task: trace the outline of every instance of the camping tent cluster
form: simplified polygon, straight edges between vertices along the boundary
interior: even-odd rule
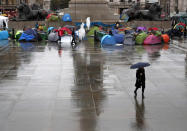
[[[67,27],[63,27],[58,29],[56,29],[53,27],[49,27],[47,31],[47,32],[37,30],[36,28],[32,28],[31,30],[31,28],[27,29],[24,31],[18,30],[15,35],[15,38],[20,41],[32,42],[44,40],[48,40],[53,42],[57,42],[62,37],[66,35],[72,35],[72,31],[71,29]]]
[[[168,32],[167,30],[167,35],[168,33],[170,37],[178,37],[187,36],[187,16],[173,16],[172,19],[172,27]]]
[[[79,38],[79,41],[84,40],[85,36],[90,37],[94,37],[95,40],[99,40],[102,45],[114,45],[118,44],[129,45],[136,45],[134,44],[143,45],[141,44],[147,45],[151,45],[163,43],[168,43],[173,35],[178,36],[180,36],[186,32],[186,26],[187,22],[186,19],[181,18],[174,21],[173,28],[170,30],[166,32],[161,32],[158,28],[154,27],[149,28],[145,27],[140,27],[134,28],[121,26],[119,22],[117,22],[114,24],[105,24],[101,22],[92,22],[90,21],[90,17],[88,17],[85,22],[86,23],[81,23],[75,22],[75,26],[67,25],[58,28],[52,27],[47,28],[45,24],[38,24],[37,22],[34,28],[26,28],[22,30],[18,30],[17,32],[11,34],[10,32],[9,35],[7,30],[4,30],[0,31],[0,40],[7,40],[9,36],[14,36],[14,38],[20,41],[28,42],[32,41],[33,42],[37,41],[46,40],[53,42],[68,42],[77,41]],[[50,14],[45,18],[49,21],[53,21],[60,20],[60,19],[65,22],[71,22],[72,20],[70,14],[64,14],[61,18],[55,14]],[[4,28],[8,28],[8,19],[5,17],[0,17],[0,26]]]
[[[103,31],[97,31],[96,34],[96,39],[101,41],[101,44],[112,45],[119,44],[130,45],[141,44],[150,45],[159,44],[163,42],[166,43],[168,43],[170,39],[169,35],[164,33],[162,34],[159,30],[159,29],[155,27],[151,28],[142,27],[138,27],[135,29],[129,28],[129,27],[127,28],[111,28],[110,31],[103,33]]]

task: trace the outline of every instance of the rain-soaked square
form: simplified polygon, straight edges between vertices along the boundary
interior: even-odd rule
[[[0,131],[187,131],[187,7],[187,0],[0,0]]]
[[[115,48],[107,47],[100,47],[100,43],[91,43],[87,40],[78,44],[76,48],[72,49],[70,45],[64,44],[60,49],[57,43],[27,43],[13,42],[9,41],[9,44],[0,56],[1,60],[0,73],[1,71],[0,88],[0,123],[1,131],[39,131],[44,130],[59,131],[63,130],[74,131],[101,131],[105,130],[112,131],[116,130],[121,131],[123,130],[134,131],[140,130],[145,131],[164,131],[175,130],[186,131],[186,124],[187,114],[186,110],[187,106],[187,90],[186,86],[187,82],[186,52],[174,46],[177,44],[164,44],[149,46],[143,45],[129,46],[121,45]],[[135,98],[134,93],[136,77],[136,70],[130,69],[131,65],[139,61],[149,62],[150,66],[145,68],[146,81],[145,96],[143,99],[139,89]]]

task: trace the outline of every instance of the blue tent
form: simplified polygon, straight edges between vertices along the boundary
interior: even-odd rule
[[[55,29],[54,27],[49,27],[48,29],[48,33],[49,32]]]
[[[7,40],[9,35],[8,36],[8,31],[4,30],[2,31],[0,31],[0,40]]]
[[[101,42],[102,45],[115,45],[116,43],[116,42],[113,36],[109,35],[106,35],[102,37]]]
[[[19,41],[40,41],[41,39],[41,38],[38,34],[36,30],[32,29],[27,29],[29,30],[24,31],[19,39]]]
[[[112,29],[112,34],[115,35],[113,34],[118,34],[119,31],[116,29]]]
[[[30,41],[34,40],[35,36],[33,35],[29,35],[25,33],[22,33],[21,38],[20,36],[19,41]]]
[[[116,42],[117,43],[121,43],[121,45],[124,41],[124,36],[126,35],[122,34],[114,34],[113,36]]]
[[[63,21],[66,22],[71,22],[72,20],[70,14],[64,14],[64,16],[62,18]]]

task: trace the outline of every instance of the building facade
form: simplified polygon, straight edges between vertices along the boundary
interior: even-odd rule
[[[47,10],[51,10],[50,9],[51,0],[43,0],[43,9]]]
[[[170,0],[170,14],[171,16],[176,14],[180,13],[184,12],[183,13],[187,12],[187,0]]]
[[[23,2],[24,3],[28,4],[29,5],[36,4],[40,6],[42,8],[48,10],[50,10],[50,0],[0,0],[0,10],[1,12],[9,10],[9,11],[16,10],[16,8],[19,4]]]
[[[28,0],[0,0],[0,10],[1,12],[9,10],[16,10],[16,6],[20,4],[21,2],[28,3]]]
[[[158,0],[107,0],[108,4],[110,7],[115,9],[115,13],[118,14],[122,14],[120,13],[124,10],[122,9],[129,9],[127,8],[131,7],[131,5],[135,3],[139,3],[141,6],[141,8],[144,8],[146,4],[147,3],[151,3],[158,2]]]

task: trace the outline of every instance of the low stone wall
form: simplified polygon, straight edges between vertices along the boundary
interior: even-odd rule
[[[122,24],[126,26],[144,26],[148,28],[151,27],[156,27],[162,29],[162,28],[167,29],[171,28],[171,21],[130,21],[132,22],[124,23],[122,21],[121,25]],[[16,30],[23,29],[24,27],[24,26],[28,28],[32,28],[36,26],[35,25],[37,21],[9,21],[9,27],[10,29],[13,28]],[[63,21],[55,22],[39,21],[37,22],[40,24],[46,24],[47,27],[57,27],[55,28],[61,27],[65,25],[74,25],[74,23],[72,22],[61,22]],[[105,22],[103,23],[110,24],[114,24],[114,22]]]

